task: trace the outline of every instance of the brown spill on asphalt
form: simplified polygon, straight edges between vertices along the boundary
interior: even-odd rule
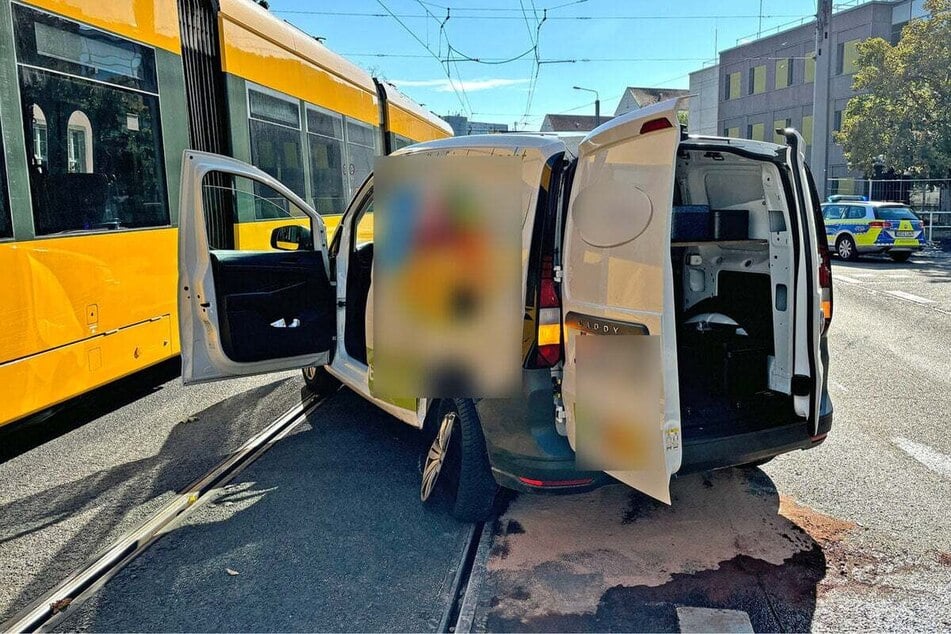
[[[495,525],[496,538],[487,566],[488,573],[481,598],[484,614],[476,626],[494,631],[529,630],[593,631],[640,630],[677,630],[676,605],[746,610],[756,630],[809,630],[819,585],[826,575],[828,551],[856,527],[853,523],[823,514],[778,494],[767,476],[758,470],[730,470],[676,479],[672,484],[673,505],[667,506],[621,486],[606,487],[587,494],[565,497],[522,496],[513,501],[506,513]],[[835,549],[844,558],[845,549]]]

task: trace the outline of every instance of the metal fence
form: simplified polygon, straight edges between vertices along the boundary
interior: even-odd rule
[[[828,180],[828,194],[861,195],[872,201],[886,201],[903,203],[913,210],[924,222],[929,242],[951,239],[951,179],[877,179],[832,178]]]

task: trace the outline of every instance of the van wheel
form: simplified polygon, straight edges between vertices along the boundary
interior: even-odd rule
[[[308,389],[315,395],[322,398],[330,397],[340,386],[340,382],[335,378],[329,374],[323,366],[313,366],[302,369],[303,378]]]
[[[440,402],[435,428],[429,433],[432,440],[421,460],[421,478],[420,497],[425,504],[437,504],[440,500],[445,502],[451,515],[462,521],[469,522],[485,521],[491,514],[499,488],[492,474],[480,421],[471,401],[462,399],[445,399]]]
[[[853,261],[857,259],[858,255],[857,248],[853,239],[849,236],[841,236],[836,243],[836,253],[842,260]]]
[[[899,263],[906,262],[910,258],[911,254],[910,252],[896,252],[894,253],[889,253],[889,257],[894,261]]]

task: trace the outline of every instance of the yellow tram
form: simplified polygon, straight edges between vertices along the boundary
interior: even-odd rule
[[[326,216],[328,231],[334,230],[349,198],[370,171],[374,157],[412,143],[451,136],[450,126],[396,91],[249,0],[0,0],[0,415],[0,426],[15,421],[178,354],[176,303],[177,202],[182,151],[187,147],[227,154],[252,163],[282,181]],[[219,249],[268,249],[271,228],[282,221],[254,207],[210,222],[210,239]]]

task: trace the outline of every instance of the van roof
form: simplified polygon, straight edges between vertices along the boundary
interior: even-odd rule
[[[564,151],[566,146],[564,141],[557,136],[537,134],[482,134],[453,137],[420,143],[401,150],[396,154],[419,151],[440,149],[481,148],[502,148],[506,149],[525,148],[536,148],[549,155],[559,151]]]

